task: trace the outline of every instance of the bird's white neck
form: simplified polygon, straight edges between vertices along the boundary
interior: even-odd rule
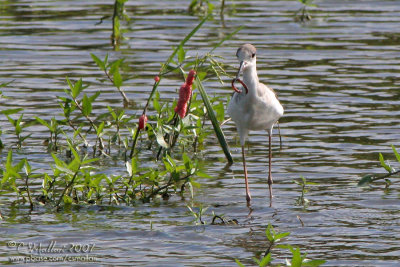
[[[246,85],[247,86],[249,91],[248,94],[252,95],[256,95],[256,90],[258,86],[259,82],[258,76],[257,73],[256,65],[254,64],[244,69],[243,74],[243,81]]]

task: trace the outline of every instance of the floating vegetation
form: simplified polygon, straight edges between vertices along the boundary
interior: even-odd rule
[[[307,185],[318,185],[318,183],[312,182],[307,181],[303,176],[300,176],[299,182],[298,180],[293,180],[293,182],[301,187],[301,194],[296,200],[296,205],[302,206],[306,206],[309,204],[309,200],[305,197],[305,195],[308,191]]]
[[[291,259],[285,259],[285,265],[294,267],[309,266],[319,266],[325,263],[325,260],[311,260],[306,258],[307,253],[302,254],[299,248],[294,248],[290,245],[286,244],[275,244],[290,235],[290,232],[277,232],[270,223],[265,232],[268,242],[268,244],[264,253],[261,253],[261,257],[259,258],[254,257],[253,260],[257,265],[261,267],[268,266],[274,266],[276,265],[271,265],[273,260],[272,256],[272,252],[277,248],[286,249],[290,251],[291,255]],[[241,263],[238,259],[234,259],[239,267],[244,267],[245,265]],[[280,266],[279,264],[275,266]]]
[[[397,170],[390,165],[390,163],[386,162],[383,155],[379,152],[379,161],[381,165],[388,173],[383,175],[368,174],[363,177],[362,178],[358,183],[358,186],[365,186],[380,180],[384,180],[385,182],[385,189],[388,189],[391,184],[391,181],[387,178],[394,177],[400,177],[400,170]],[[394,146],[392,144],[392,149],[395,156],[398,162],[400,163],[400,155]]]
[[[316,7],[317,5],[312,3],[315,0],[296,0],[299,2],[303,5],[295,14],[295,19],[296,21],[305,22],[311,20],[312,18],[307,9],[309,7]]]
[[[208,224],[215,225],[237,225],[240,223],[235,219],[229,219],[224,216],[226,215],[220,214],[218,215],[214,213],[214,211],[210,214],[206,214],[206,210],[207,211],[209,207],[205,207],[201,204],[196,208],[191,206],[187,206],[191,214],[194,218],[193,222],[197,225],[204,225]],[[209,220],[204,217],[211,217]]]
[[[192,0],[188,8],[189,13],[192,14],[198,14],[202,15],[211,14],[214,9],[214,4],[209,0]]]
[[[122,38],[122,32],[120,22],[122,20],[129,21],[129,17],[127,15],[125,9],[125,4],[128,0],[115,0],[114,5],[112,20],[112,33],[111,38],[113,47],[117,50],[118,50],[119,44]]]

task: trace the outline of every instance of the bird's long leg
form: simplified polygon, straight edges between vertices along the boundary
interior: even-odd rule
[[[279,136],[280,140],[280,148],[282,151],[282,139],[280,130],[280,126],[279,121],[277,121],[278,131]]]
[[[272,200],[272,184],[273,182],[271,173],[272,165],[272,154],[271,143],[272,135],[273,134],[269,133],[269,170],[268,181],[270,197],[270,200]]]
[[[246,197],[247,203],[249,206],[251,199],[251,197],[249,189],[247,173],[247,170],[245,156],[245,152],[244,145],[242,145],[242,153],[243,163],[245,179],[246,193]]]

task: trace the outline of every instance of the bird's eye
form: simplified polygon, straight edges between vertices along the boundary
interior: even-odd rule
[[[254,52],[252,55],[252,58],[254,58],[256,54]]]

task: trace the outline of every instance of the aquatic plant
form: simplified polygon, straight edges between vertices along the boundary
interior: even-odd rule
[[[121,95],[123,99],[124,107],[127,107],[129,103],[130,102],[123,89],[121,88],[123,84],[123,79],[120,73],[120,67],[123,61],[123,59],[116,60],[112,62],[108,62],[108,55],[107,53],[103,61],[98,58],[97,56],[92,53],[91,54],[92,58],[100,69],[102,71],[103,71],[109,81],[116,87],[118,91]]]
[[[295,180],[293,180],[293,182],[301,187],[301,194],[296,200],[296,205],[305,206],[306,206],[309,204],[309,200],[305,197],[305,194],[308,192],[307,185],[318,185],[318,183],[306,181],[308,180],[302,176],[301,175],[299,181]]]
[[[265,231],[265,236],[267,237],[268,243],[267,247],[264,253],[261,254],[261,258],[253,258],[253,260],[258,266],[262,267],[267,266],[271,266],[273,260],[272,255],[272,251],[275,246],[275,248],[288,249],[291,253],[291,260],[287,259],[285,261],[286,266],[298,267],[305,266],[319,266],[325,263],[325,260],[311,260],[306,258],[307,253],[301,254],[300,248],[294,248],[290,245],[286,244],[275,244],[279,242],[283,239],[290,235],[290,232],[282,232],[284,233],[276,232],[271,224],[268,224],[267,228]],[[237,259],[234,259],[238,266],[243,267],[246,266]],[[280,266],[279,264],[275,266]]]
[[[112,43],[115,49],[118,49],[119,43],[122,38],[122,32],[120,24],[120,21],[123,20],[129,21],[129,17],[126,15],[125,8],[125,4],[128,0],[115,0],[114,4],[112,20],[112,36],[111,34]]]
[[[200,204],[196,206],[199,206],[197,207],[187,205],[187,207],[194,218],[193,222],[197,225],[208,225],[206,224],[215,225],[237,225],[238,221],[235,219],[230,219],[226,218],[223,214],[217,214],[213,211],[212,210],[211,214],[206,214],[206,212],[209,208],[210,207],[205,207],[201,204]]]
[[[201,14],[203,15],[212,13],[212,10],[213,12],[215,6],[214,5],[210,0],[192,0],[189,5],[188,9],[189,13],[194,14]]]
[[[154,77],[154,84],[141,114],[128,116],[124,109],[109,106],[105,109],[97,106],[96,102],[101,93],[98,91],[89,93],[86,89],[91,85],[80,79],[73,80],[66,77],[67,87],[64,91],[65,95],[57,97],[62,113],[61,119],[53,117],[49,120],[35,116],[33,121],[24,122],[23,113],[16,119],[11,115],[21,111],[21,109],[11,109],[1,111],[14,127],[18,149],[22,146],[23,141],[31,135],[24,135],[24,129],[34,124],[44,126],[49,133],[49,137],[45,140],[54,163],[49,167],[50,172],[37,171],[31,168],[31,164],[26,158],[14,163],[12,145],[7,158],[0,170],[1,179],[0,188],[3,192],[14,192],[17,197],[16,203],[29,203],[31,209],[38,204],[47,205],[60,209],[63,205],[78,204],[131,204],[137,201],[147,202],[160,197],[167,199],[171,193],[183,194],[187,184],[190,188],[199,185],[193,180],[197,177],[209,177],[201,171],[196,155],[206,136],[214,132],[229,162],[233,161],[220,125],[224,118],[223,100],[216,97],[209,97],[203,85],[208,77],[217,77],[222,82],[221,75],[227,75],[222,65],[212,53],[219,46],[237,32],[240,28],[220,41],[204,56],[187,57],[184,45],[200,28],[210,16],[207,16],[182,40],[162,66],[159,73]],[[125,104],[128,98],[121,89],[123,81],[120,71],[123,58],[109,63],[107,54],[103,61],[91,53],[93,61],[118,90]],[[181,76],[184,83],[177,102],[163,101],[157,89],[163,78],[171,73]],[[100,171],[101,163],[112,158],[124,163],[126,171],[115,174],[106,174]],[[41,187],[30,187],[31,183],[41,181]],[[208,118],[211,122],[213,132],[205,123]],[[147,166],[141,166],[140,162],[145,160]],[[146,157],[141,153],[146,151]]]
[[[381,165],[388,173],[383,175],[369,174],[366,175],[362,177],[358,183],[358,186],[364,186],[379,180],[385,180],[385,183],[386,187],[390,187],[391,181],[387,178],[394,177],[400,177],[400,170],[397,170],[390,165],[391,164],[386,161],[385,161],[384,157],[381,152],[380,154],[379,152],[379,161]],[[393,144],[392,146],[392,150],[397,161],[400,163],[400,155],[394,146]]]
[[[22,120],[23,118],[23,114],[22,114],[17,118],[19,119],[14,119],[8,115],[6,113],[6,116],[7,118],[14,128],[14,132],[17,138],[17,147],[19,148],[23,147],[22,146],[23,141],[30,137],[33,134],[27,134],[29,135],[22,136],[22,132],[23,128],[25,128],[29,126],[29,124],[28,124]]]
[[[311,20],[312,18],[307,9],[307,7],[314,7],[318,6],[314,4],[313,3],[314,0],[295,0],[302,4],[302,6],[295,14],[295,19],[298,21],[303,22]]]

